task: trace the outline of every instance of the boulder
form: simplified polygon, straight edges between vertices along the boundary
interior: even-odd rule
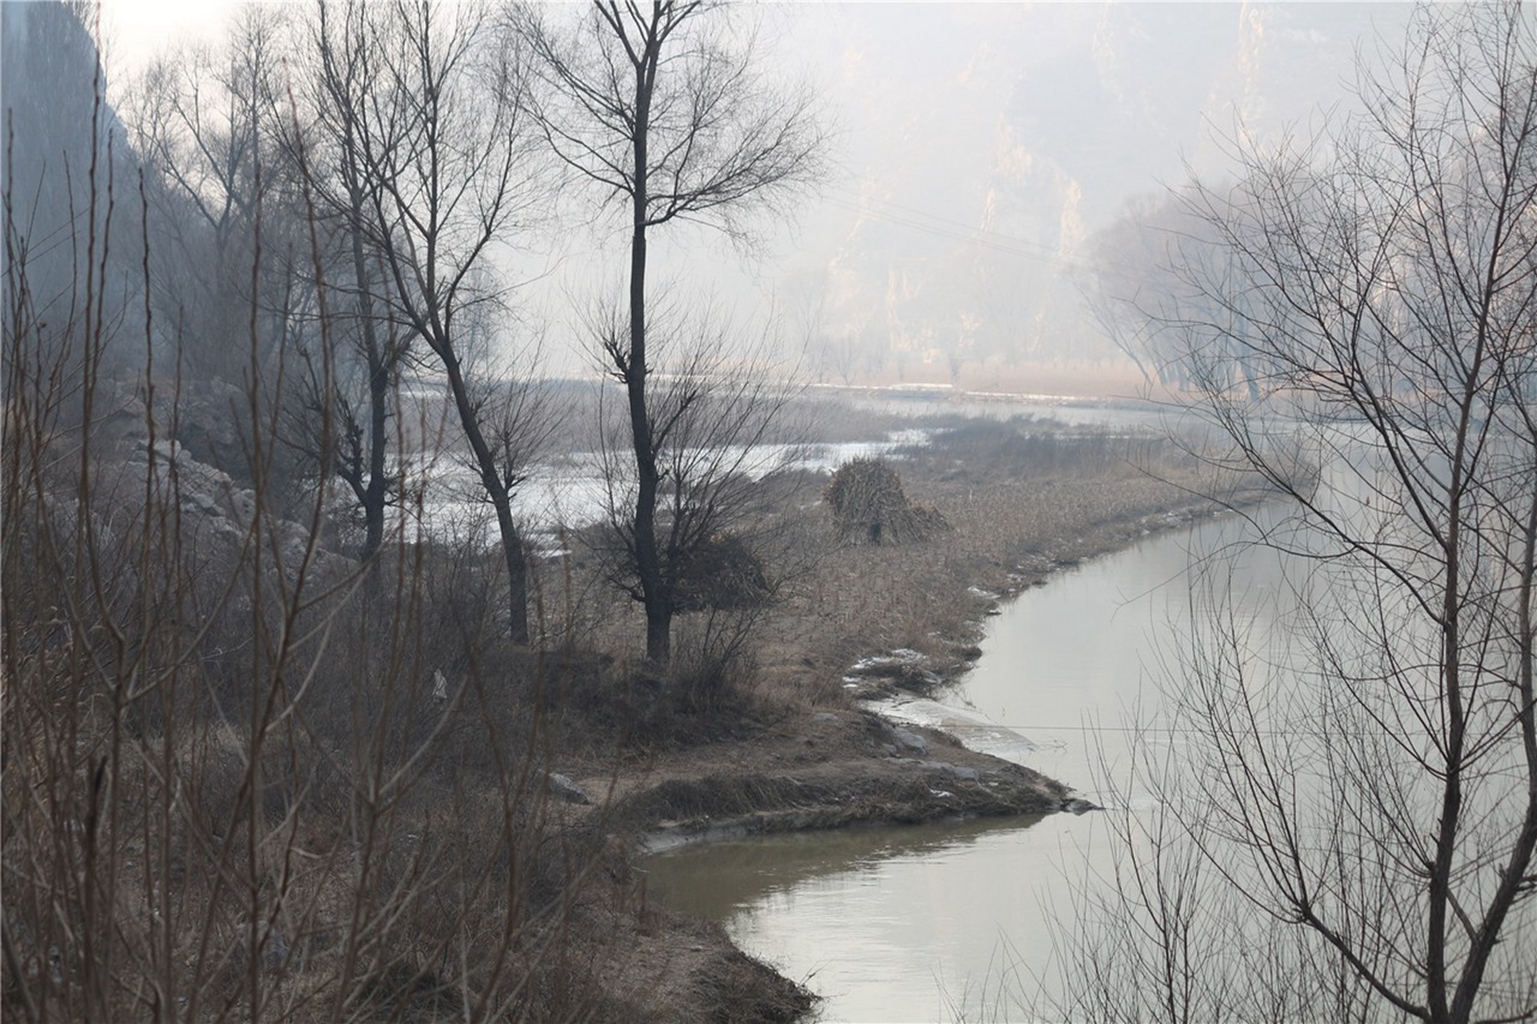
[[[891,735],[896,744],[901,748],[921,756],[928,753],[928,743],[923,737],[909,730],[900,728],[892,728]]]

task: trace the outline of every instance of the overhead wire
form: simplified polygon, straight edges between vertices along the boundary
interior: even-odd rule
[[[832,189],[823,199],[830,205],[866,217],[995,252],[1045,264],[1082,270],[1091,270],[1101,265],[1130,269],[1129,265],[1112,260],[1091,262],[1080,256],[1069,255],[1054,247],[988,229],[981,228],[887,200],[855,195]]]
[[[1064,258],[1044,246],[983,229],[967,227],[959,223],[928,215],[912,216],[874,207],[868,199],[851,199],[833,195],[824,200],[831,205],[867,217],[982,248],[1039,262],[1053,264],[1064,262]],[[918,219],[918,216],[928,217],[930,222]],[[1025,248],[1030,245],[1035,251]]]

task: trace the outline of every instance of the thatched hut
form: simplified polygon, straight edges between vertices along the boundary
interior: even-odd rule
[[[841,465],[823,493],[823,498],[832,508],[835,530],[846,540],[873,544],[892,543],[900,544],[922,541],[950,527],[942,514],[932,507],[911,504],[904,493],[898,474],[884,460],[877,458],[857,458]]]

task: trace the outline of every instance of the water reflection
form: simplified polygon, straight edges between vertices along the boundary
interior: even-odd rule
[[[971,846],[989,834],[1018,832],[1041,821],[1041,815],[1000,819],[971,819],[896,827],[859,827],[808,833],[798,833],[694,845],[650,857],[645,864],[648,894],[671,908],[725,922],[766,897],[819,878],[862,871],[888,860],[904,857],[924,857]]]
[[[1059,814],[1040,818],[995,819],[888,828],[864,828],[698,846],[648,858],[648,891],[670,906],[720,919],[739,945],[807,984],[823,998],[820,1021],[906,1021],[1002,1019],[982,1012],[998,995],[1001,979],[1010,967],[1024,976],[1053,969],[1044,957],[1018,964],[1008,937],[1023,921],[1040,919],[1042,901],[1061,880],[1055,872],[1039,870],[1051,852],[1084,842],[1094,817]]]

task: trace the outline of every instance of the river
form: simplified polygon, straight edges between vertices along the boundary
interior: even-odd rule
[[[1026,1015],[1015,1000],[1059,983],[1053,921],[1066,907],[1069,880],[1107,866],[1108,826],[1102,814],[1067,815],[792,835],[690,847],[648,859],[649,890],[666,904],[719,919],[738,944],[823,996],[819,1019],[829,1021],[1018,1020]],[[1256,625],[1285,612],[1287,590],[1277,555],[1243,545],[1253,527],[1238,516],[1223,516],[1184,530],[1154,535],[1120,552],[1085,563],[1021,594],[992,619],[975,669],[938,703],[916,702],[883,710],[921,722],[982,718],[1005,729],[976,729],[972,745],[1027,764],[1104,804],[1114,799],[1100,773],[1124,773],[1130,749],[1129,722],[1156,719],[1158,666],[1168,663],[1188,628],[1192,574],[1220,567],[1217,579],[1243,580],[1236,607]],[[1153,733],[1152,749],[1167,749],[1169,736]]]

